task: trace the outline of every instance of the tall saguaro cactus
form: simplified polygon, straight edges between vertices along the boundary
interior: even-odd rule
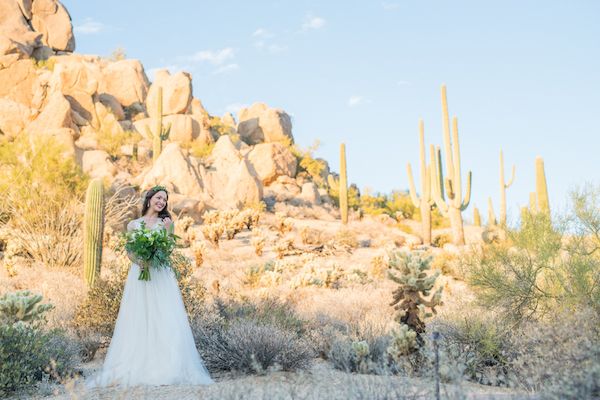
[[[85,203],[84,228],[84,252],[83,256],[84,266],[84,274],[86,282],[89,287],[93,287],[97,278],[99,277],[101,269],[102,249],[102,245],[104,226],[104,194],[102,179],[93,179],[90,183],[87,189]]]
[[[424,134],[424,125],[423,120],[419,120],[420,167],[421,191],[420,198],[417,194],[413,176],[411,164],[407,162],[407,172],[409,179],[409,183],[410,195],[414,205],[420,209],[422,229],[422,235],[423,243],[428,245],[431,244],[431,209],[435,202],[432,193],[432,171],[434,159],[432,158],[429,165],[427,164],[426,157]]]
[[[455,116],[452,121],[452,141],[451,139],[446,90],[445,84],[441,89],[444,147],[446,170],[446,178],[442,176],[440,167],[437,178],[444,188],[446,193],[445,197],[442,190],[434,190],[434,199],[439,210],[450,219],[454,244],[459,245],[465,245],[463,221],[461,213],[468,207],[470,200],[472,175],[471,171],[468,171],[465,196],[463,200],[462,193],[461,163],[458,133],[458,122]],[[440,159],[437,164],[442,164]],[[436,183],[432,187],[437,188]]]
[[[339,203],[341,215],[342,223],[347,225],[348,219],[348,192],[347,181],[346,158],[345,145],[343,142],[340,146],[340,167],[339,190]]]
[[[513,165],[512,170],[511,177],[508,183],[505,181],[504,166],[504,159],[502,150],[500,150],[500,191],[501,195],[500,212],[500,225],[504,227],[507,221],[507,210],[506,193],[506,189],[510,187],[514,181],[515,175],[515,165]]]
[[[547,183],[545,174],[544,161],[539,155],[536,159],[536,189],[537,207],[538,211],[548,214],[550,214],[550,210]]]
[[[474,226],[482,227],[481,226],[481,215],[479,209],[475,206],[473,209],[473,222]]]
[[[146,126],[146,130],[149,137],[153,138],[153,161],[156,161],[162,151],[162,141],[168,139],[170,132],[171,126],[170,122],[166,128],[163,126],[162,117],[163,117],[162,110],[163,103],[162,98],[162,87],[158,87],[157,102],[157,120],[156,131],[152,132],[148,126]]]

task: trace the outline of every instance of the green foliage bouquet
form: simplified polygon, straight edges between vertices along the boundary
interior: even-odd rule
[[[124,250],[133,256],[141,267],[139,280],[150,281],[150,268],[171,268],[175,272],[172,261],[173,251],[175,249],[177,240],[181,238],[166,229],[148,229],[143,221],[140,228],[124,233],[119,249]]]

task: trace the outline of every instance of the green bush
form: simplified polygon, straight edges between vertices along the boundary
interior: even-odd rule
[[[11,239],[21,248],[24,256],[48,266],[70,267],[78,265],[81,258],[81,221],[82,213],[81,202],[88,179],[77,165],[72,158],[63,156],[64,148],[50,138],[34,137],[24,135],[12,142],[0,141],[0,210],[1,218],[11,231]]]
[[[59,380],[71,374],[78,360],[79,346],[61,330],[46,330],[44,325],[45,321],[44,314],[54,307],[48,304],[39,304],[42,300],[41,296],[24,291],[13,293],[7,293],[0,300],[0,395],[3,396],[22,388],[26,388],[41,380],[45,374],[53,379]]]

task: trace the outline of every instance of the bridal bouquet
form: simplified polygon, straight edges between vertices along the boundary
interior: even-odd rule
[[[172,268],[173,263],[171,261],[172,253],[176,246],[176,240],[180,238],[173,233],[169,232],[165,229],[159,229],[155,230],[146,228],[145,223],[142,222],[140,228],[130,231],[124,233],[119,248],[133,254],[134,258],[138,260],[141,268],[138,280],[150,281],[150,268]]]

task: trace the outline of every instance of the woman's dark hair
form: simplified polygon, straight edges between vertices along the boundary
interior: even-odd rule
[[[167,218],[173,219],[172,218],[168,210],[168,192],[165,187],[161,186],[154,186],[146,192],[143,205],[141,216],[143,217],[149,209],[150,205],[150,200],[157,192],[164,191],[166,194],[167,200],[163,209],[158,213],[158,217],[162,219]]]

